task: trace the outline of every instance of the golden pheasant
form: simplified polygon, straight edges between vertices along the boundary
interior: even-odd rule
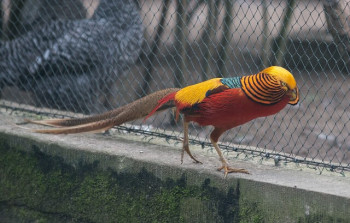
[[[183,129],[184,135],[181,162],[183,161],[184,151],[196,162],[201,163],[191,153],[189,149],[188,126],[189,122],[195,122],[202,126],[212,125],[214,128],[210,135],[210,139],[220,158],[222,165],[218,170],[224,170],[225,176],[230,172],[248,173],[246,169],[233,168],[229,166],[220,149],[217,143],[220,136],[226,131],[232,128],[243,124],[255,118],[268,116],[277,113],[288,104],[294,105],[298,103],[299,99],[299,93],[296,82],[292,74],[287,70],[281,67],[273,66],[265,69],[257,74],[247,76],[228,78],[215,78],[193,85],[180,89],[167,89],[153,93],[129,104],[109,112],[100,115],[79,119],[62,119],[38,121],[28,121],[33,123],[56,126],[60,126],[61,128],[38,130],[34,132],[56,134],[68,134],[73,133],[102,131],[123,123],[146,116],[146,119],[158,111],[171,107],[176,107],[176,117],[180,113],[184,114]]]

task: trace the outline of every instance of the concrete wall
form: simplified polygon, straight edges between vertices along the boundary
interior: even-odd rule
[[[33,133],[13,124],[24,120],[21,116],[11,114],[0,108],[0,222],[350,222],[350,178],[326,172],[320,175],[302,167],[275,167],[267,163],[262,164],[230,158],[229,162],[234,166],[249,169],[251,175],[233,174],[224,179],[223,173],[215,170],[220,164],[216,155],[193,145],[192,151],[203,164],[195,164],[187,157],[180,165],[180,147],[174,147],[161,140],[154,140],[150,143],[135,135],[113,132],[108,136],[97,134],[63,135],[45,135]]]

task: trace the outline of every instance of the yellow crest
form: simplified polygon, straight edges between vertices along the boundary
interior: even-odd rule
[[[289,71],[282,67],[276,66],[272,66],[267,68],[260,72],[268,74],[274,77],[278,80],[285,82],[288,85],[289,89],[294,89],[297,85],[295,80],[293,76]]]

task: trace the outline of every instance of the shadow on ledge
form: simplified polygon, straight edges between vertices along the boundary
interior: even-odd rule
[[[136,174],[126,173],[118,173],[110,169],[100,170],[97,162],[90,164],[80,164],[75,167],[64,163],[63,158],[56,156],[50,156],[44,153],[36,146],[32,145],[32,152],[26,152],[18,150],[5,142],[2,135],[0,139],[0,195],[0,222],[7,222],[242,222],[264,222],[256,203],[242,209],[240,205],[240,188],[239,180],[235,187],[230,187],[226,193],[211,185],[210,179],[204,180],[201,186],[187,185],[185,173],[177,180],[167,178],[164,182],[145,169]]]

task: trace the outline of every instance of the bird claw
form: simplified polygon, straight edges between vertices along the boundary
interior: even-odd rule
[[[181,153],[181,165],[183,162],[184,153],[186,150],[186,152],[194,162],[194,163],[198,163],[202,164],[202,162],[196,159],[191,153],[189,149],[189,146],[184,145]]]
[[[216,170],[221,171],[223,168],[224,170],[224,177],[226,178],[228,173],[239,173],[250,174],[247,170],[240,168],[232,168],[230,167],[226,164],[224,164],[224,165]]]

